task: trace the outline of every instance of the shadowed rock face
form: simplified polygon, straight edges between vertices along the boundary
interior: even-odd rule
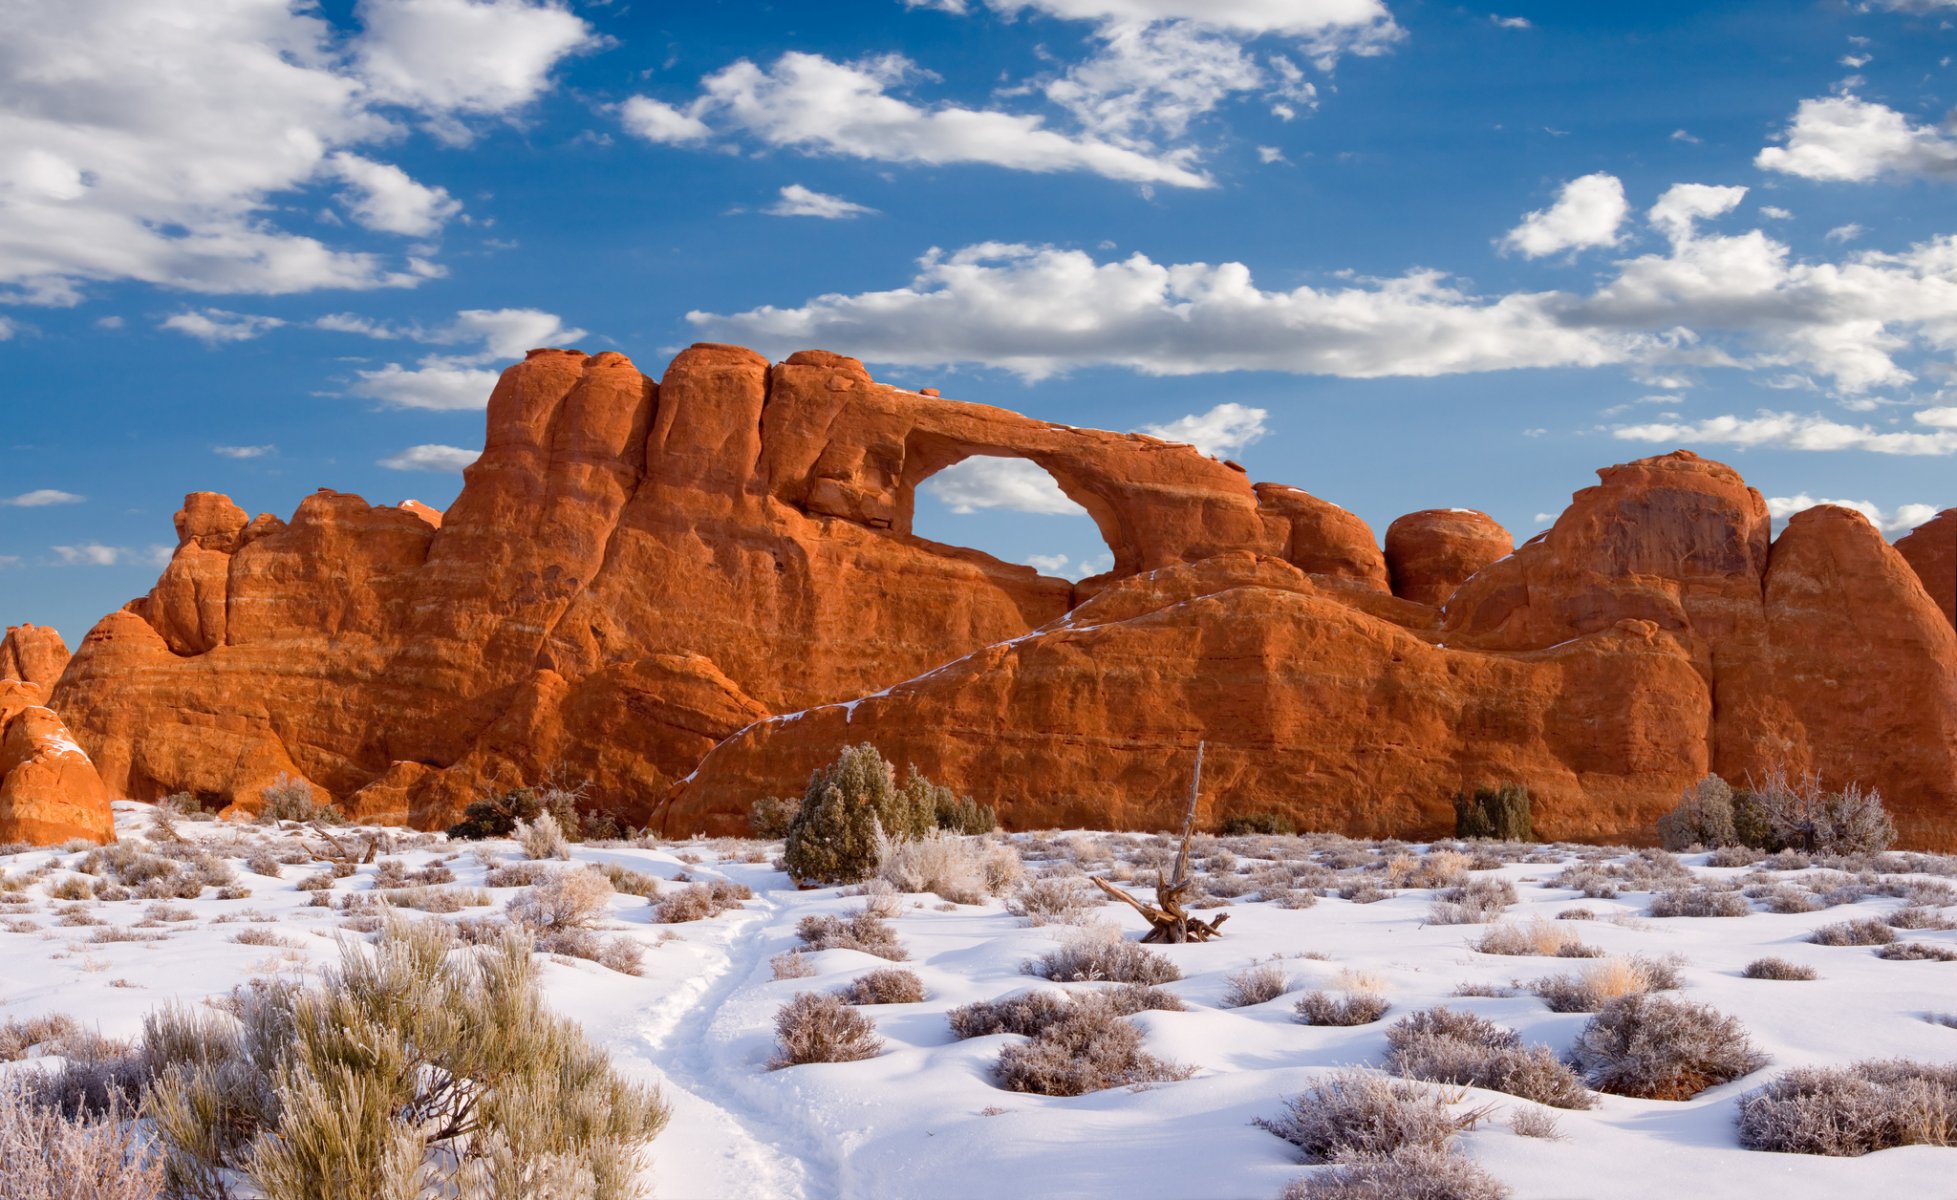
[[[1957,626],[1957,509],[1949,509],[1897,541],[1896,547],[1920,578],[1928,592],[1948,620]]]
[[[490,402],[485,450],[446,514],[321,491],[284,523],[208,493],[186,498],[175,556],[150,594],[100,622],[61,676],[53,702],[113,793],[148,799],[179,790],[249,810],[281,772],[305,778],[360,818],[439,826],[481,791],[548,776],[591,780],[594,803],[670,834],[740,829],[755,797],[792,791],[843,742],[864,740],[996,805],[1009,824],[1162,825],[1176,807],[1196,741],[1210,743],[1205,790],[1217,814],[1273,808],[1316,828],[1413,835],[1447,830],[1455,789],[1508,778],[1530,785],[1545,835],[1640,840],[1683,787],[1711,767],[1742,771],[1771,757],[1882,787],[1913,842],[1955,846],[1957,635],[1898,552],[1836,510],[1796,523],[1770,548],[1764,503],[1729,469],[1683,453],[1609,469],[1549,532],[1508,556],[1509,535],[1481,514],[1423,513],[1396,522],[1385,553],[1360,519],[1299,489],[1250,482],[1236,466],[1151,437],[1080,430],[876,384],[855,359],[809,350],[776,365],[740,347],[701,345],[682,353],[655,384],[621,355],[539,350],[504,374]],[[1074,584],[910,533],[917,485],[974,454],[1031,458],[1090,513],[1115,556],[1109,573]],[[1913,705],[1879,700],[1884,678],[1910,689]]]

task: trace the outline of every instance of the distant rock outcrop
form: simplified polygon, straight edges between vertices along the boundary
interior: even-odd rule
[[[1896,547],[1913,569],[1947,619],[1957,626],[1957,509],[1948,509],[1897,541]]]
[[[13,679],[52,688],[69,662],[70,652],[57,631],[46,627],[24,624],[8,627],[0,640],[0,680]]]
[[[1828,509],[1798,520],[1771,546],[1764,502],[1729,469],[1683,453],[1607,469],[1548,533],[1519,548],[1482,513],[1429,511],[1394,522],[1384,552],[1363,520],[1325,501],[1160,439],[1072,428],[877,384],[855,359],[809,350],[776,365],[740,347],[699,345],[680,354],[655,384],[621,355],[539,350],[504,374],[490,402],[486,446],[447,513],[321,491],[284,522],[205,492],[185,499],[175,555],[150,593],[99,623],[61,676],[52,701],[115,793],[146,800],[177,791],[249,812],[281,773],[303,778],[362,819],[441,825],[481,791],[551,777],[591,782],[591,803],[670,834],[737,830],[757,796],[791,793],[844,742],[865,740],[998,807],[1006,822],[1162,826],[1178,812],[1188,756],[1207,739],[1206,795],[1217,814],[1272,809],[1311,827],[1420,837],[1448,830],[1456,789],[1512,778],[1530,786],[1544,835],[1641,841],[1684,786],[1712,768],[1736,778],[1770,761],[1881,787],[1912,844],[1957,847],[1957,633],[1901,557],[1857,517]],[[911,533],[916,487],[967,456],[1029,458],[1090,514],[1114,555],[1110,572],[1075,584]]]

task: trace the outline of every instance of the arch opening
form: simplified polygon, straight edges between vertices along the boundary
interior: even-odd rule
[[[1013,451],[946,447],[938,453],[906,456],[914,464],[922,457],[926,466],[904,484],[898,529],[924,540],[976,550],[1005,562],[1030,566],[1043,575],[1075,581],[1115,570],[1120,533],[1118,517],[1096,495],[1077,484],[1069,488],[1046,464]]]

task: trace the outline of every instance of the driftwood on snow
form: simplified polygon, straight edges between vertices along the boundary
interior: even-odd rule
[[[1190,847],[1199,796],[1204,747],[1199,741],[1195,766],[1179,849],[1172,873],[1158,873],[1155,905],[1145,904],[1127,891],[1098,877],[1093,877],[1092,882],[1109,896],[1134,908],[1150,923],[1151,929],[1141,940],[1147,943],[1181,943],[1189,941],[1206,941],[1218,935],[1228,914],[1224,913],[1207,922],[1192,916],[1182,906],[1182,899],[1192,884],[1189,874]]]

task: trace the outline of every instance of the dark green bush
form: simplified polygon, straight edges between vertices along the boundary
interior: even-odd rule
[[[1457,837],[1527,842],[1533,840],[1530,797],[1526,788],[1517,783],[1507,782],[1494,787],[1477,787],[1471,796],[1464,792],[1454,798]]]
[[[1288,817],[1275,811],[1265,810],[1257,812],[1234,814],[1223,819],[1217,832],[1223,836],[1272,835],[1294,835],[1297,831],[1296,824]]]
[[[878,869],[878,833],[893,841],[915,841],[944,828],[959,833],[983,833],[996,827],[995,811],[930,780],[913,767],[902,786],[897,786],[893,766],[869,743],[844,748],[834,763],[813,773],[804,796],[786,822],[784,862],[791,875],[806,883],[852,883],[869,877]],[[780,819],[789,802],[769,800],[757,805],[751,817],[757,832]]]
[[[450,839],[479,840],[511,836],[518,822],[533,822],[541,815],[548,813],[568,840],[576,842],[621,836],[619,827],[612,814],[601,812],[582,813],[578,807],[586,789],[549,786],[538,788],[525,786],[486,795],[466,806],[462,819],[447,830]]]

